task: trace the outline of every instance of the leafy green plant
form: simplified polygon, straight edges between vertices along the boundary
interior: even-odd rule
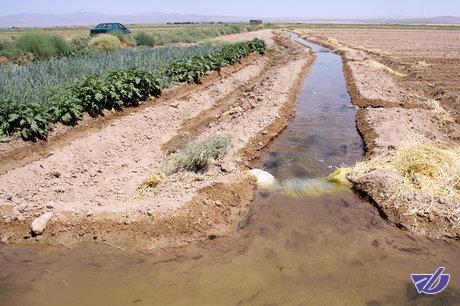
[[[258,52],[262,54],[266,53],[266,45],[264,41],[257,38],[248,42],[244,42],[226,45],[218,52],[195,57],[191,59],[182,60],[178,60],[172,63],[166,73],[173,81],[180,82],[199,82],[200,78],[207,72],[211,70],[215,70],[220,71],[221,68],[232,64],[253,52]]]
[[[82,118],[84,109],[80,101],[77,97],[72,91],[68,90],[53,90],[50,96],[49,106],[48,113],[48,117],[51,122],[60,122],[67,125],[74,124]]]
[[[161,79],[144,70],[131,68],[133,69],[113,71],[103,78],[93,75],[89,76],[80,81],[75,82],[68,88],[74,95],[83,109],[92,115],[97,115],[103,109],[119,109],[124,106],[134,106],[138,105],[140,101],[150,95],[157,96],[161,95],[162,84]]]
[[[56,35],[50,35],[49,39],[52,46],[56,54],[52,57],[65,56],[69,56],[73,54],[75,50],[74,49],[70,43],[65,40],[60,36]]]
[[[137,32],[134,36],[139,46],[148,46],[152,47],[156,45],[159,39],[152,34],[151,34],[141,31],[142,32]]]
[[[44,137],[48,134],[49,128],[49,123],[47,114],[43,107],[36,103],[25,103],[17,105],[12,105],[11,101],[1,101],[0,115],[1,123],[1,130],[0,135],[5,136],[9,136],[16,131],[19,131],[24,139],[35,139],[37,136]]]

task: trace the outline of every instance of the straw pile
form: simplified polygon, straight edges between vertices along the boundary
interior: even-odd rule
[[[460,200],[460,147],[448,148],[439,148],[429,144],[409,144],[399,149],[394,156],[382,157],[377,157],[373,159],[359,163],[353,169],[352,174],[356,179],[373,169],[385,169],[397,172],[404,177],[404,183],[401,187],[401,192],[408,191],[421,192],[427,195]]]

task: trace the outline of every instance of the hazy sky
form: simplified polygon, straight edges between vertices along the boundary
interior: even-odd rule
[[[310,0],[299,1],[289,0],[266,0],[262,1],[240,0],[206,0],[202,1],[168,0],[153,1],[143,0],[77,0],[73,1],[55,0],[0,0],[0,15],[4,15],[24,13],[66,13],[79,11],[115,14],[150,12],[187,13],[252,17],[298,17],[315,18],[342,17],[346,18],[361,17],[387,17],[391,16],[424,17],[447,15],[460,16],[460,0],[318,0],[314,1]]]

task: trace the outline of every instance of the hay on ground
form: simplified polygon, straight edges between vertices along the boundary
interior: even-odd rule
[[[400,174],[404,177],[404,183],[401,187],[401,191],[410,191],[421,192],[427,195],[460,199],[460,147],[448,148],[439,148],[433,145],[427,144],[408,144],[397,151],[395,155],[384,157],[377,157],[370,160],[359,163],[354,167],[352,172],[354,177],[358,177],[364,175],[373,169],[386,169],[394,171]]]

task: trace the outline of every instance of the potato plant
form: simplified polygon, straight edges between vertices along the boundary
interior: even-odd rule
[[[46,138],[51,124],[58,122],[65,124],[73,124],[82,118],[83,113],[87,112],[91,115],[96,116],[104,109],[119,109],[130,106],[137,106],[139,102],[150,96],[159,96],[162,90],[173,82],[199,82],[203,75],[212,70],[219,71],[222,67],[230,65],[253,52],[258,52],[262,54],[266,51],[266,44],[261,39],[226,45],[216,51],[183,59],[175,60],[159,69],[153,70],[137,66],[123,69],[116,69],[104,74],[89,74],[80,79],[72,81],[61,87],[50,87],[42,97],[46,97],[47,101],[41,104],[35,100],[16,101],[0,95],[0,138],[4,139],[19,131],[24,139]],[[30,87],[23,90],[34,90]]]
[[[219,71],[223,67],[230,65],[253,52],[259,52],[260,54],[264,54],[266,50],[266,45],[264,41],[256,38],[251,41],[225,45],[220,51],[213,53],[194,57],[190,59],[180,60],[175,61],[167,68],[169,68],[166,74],[171,77],[173,81],[180,82],[199,82],[200,78],[207,72],[212,70]]]

